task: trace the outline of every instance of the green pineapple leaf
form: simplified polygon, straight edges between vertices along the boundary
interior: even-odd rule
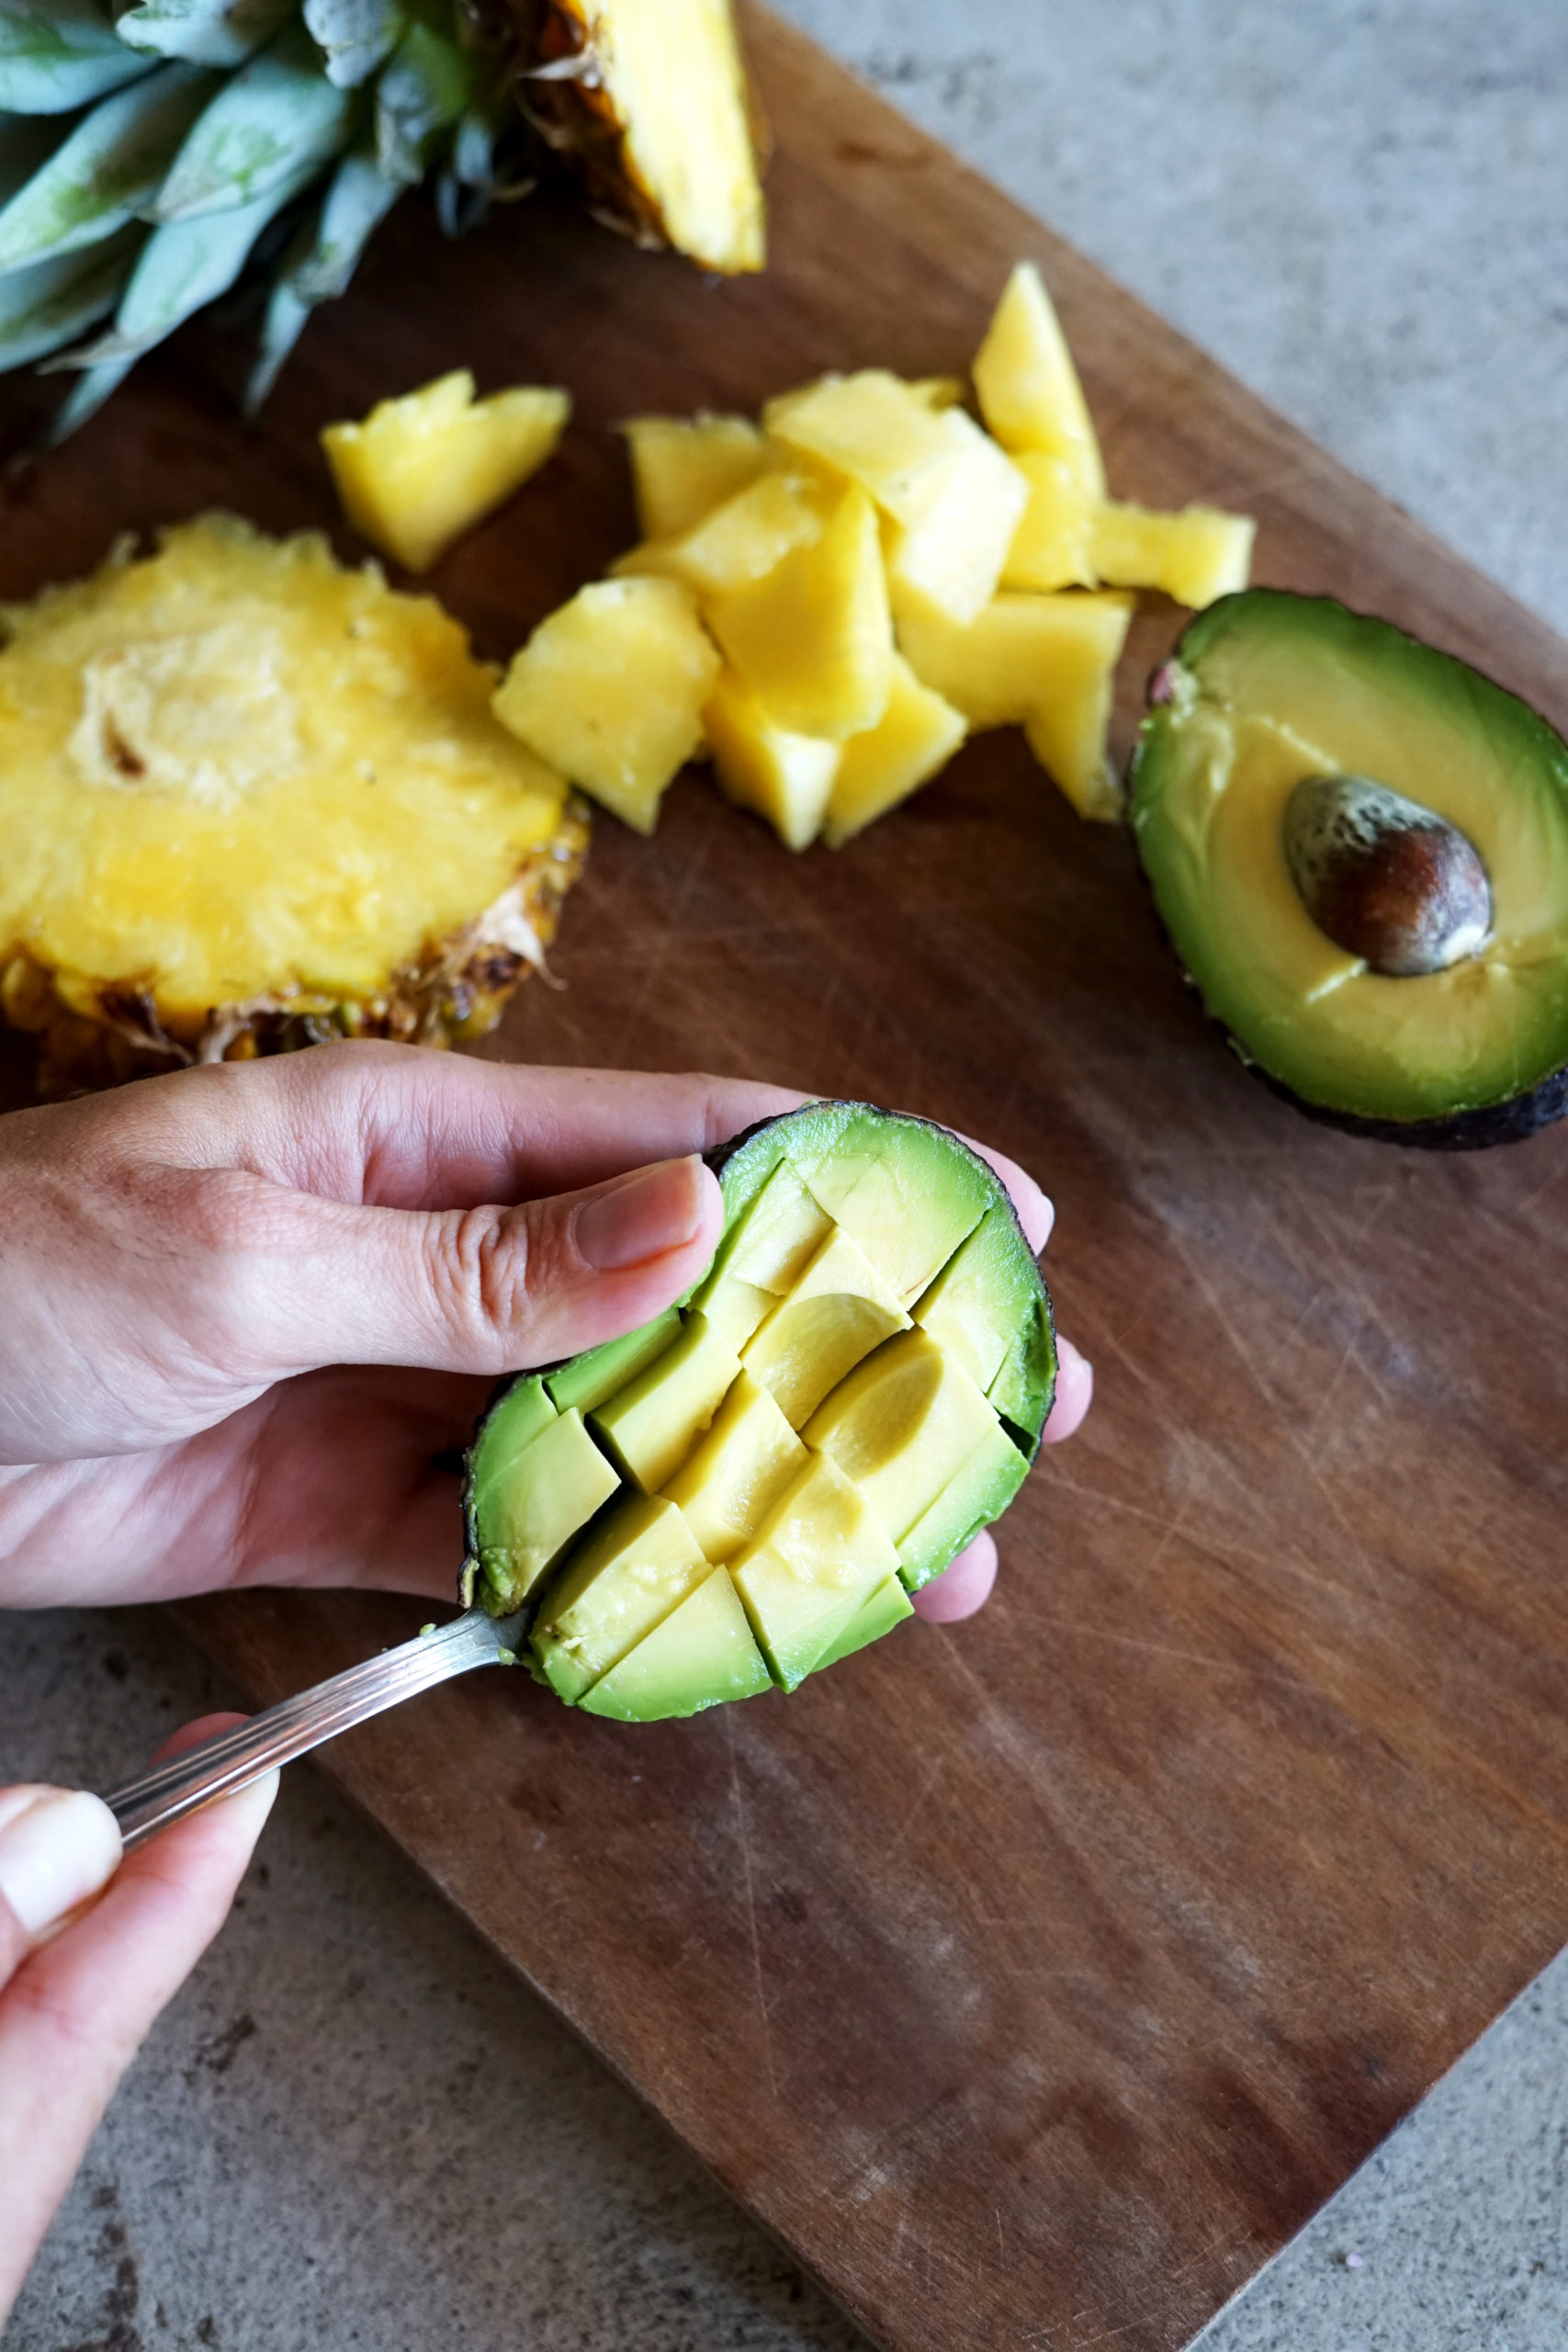
[[[410,187],[423,178],[441,134],[459,119],[475,94],[478,67],[474,55],[417,19],[409,28],[376,85],[377,165],[384,175]]]
[[[335,85],[347,89],[362,85],[392,52],[405,30],[405,15],[395,0],[304,0],[303,16],[307,28],[325,54],[327,74]]]
[[[142,0],[119,13],[116,26],[117,37],[136,51],[225,69],[237,68],[279,28],[293,12],[295,0]]]
[[[64,113],[89,103],[146,72],[150,62],[121,44],[108,17],[94,0],[5,0],[0,11],[0,112],[31,115]]]
[[[247,205],[158,226],[145,245],[131,276],[110,334],[91,345],[49,362],[50,368],[87,368],[140,356],[172,334],[186,319],[229,290],[236,281],[260,232],[314,178],[318,167],[313,159]]]
[[[134,223],[93,247],[58,254],[0,278],[0,368],[10,369],[41,359],[79,337],[115,310],[148,232]]]
[[[56,447],[90,419],[125,379],[139,355],[132,353],[85,370],[79,375],[70,393],[51,422],[44,446]]]
[[[265,401],[316,303],[342,296],[372,234],[403,191],[400,184],[384,179],[377,169],[373,149],[367,144],[343,158],[319,207],[299,231],[280,266],[267,306],[257,360],[249,379],[244,398],[245,413],[253,418]]]
[[[228,82],[197,119],[170,169],[154,209],[158,220],[180,223],[220,209],[243,209],[284,184],[314,175],[347,141],[355,107],[353,95],[336,88],[322,74],[320,52],[301,26],[293,23]]]
[[[66,137],[48,161],[0,210],[0,273],[103,239],[152,200],[176,152],[216,85],[213,74],[186,64],[172,64],[103,99]]]

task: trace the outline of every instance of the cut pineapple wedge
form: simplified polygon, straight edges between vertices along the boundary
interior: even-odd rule
[[[663,791],[703,741],[702,713],[721,667],[687,591],[675,582],[649,576],[593,582],[540,625],[513,663],[494,700],[495,714],[515,736],[640,832],[651,833]]]
[[[818,836],[845,746],[836,741],[793,732],[776,726],[767,710],[731,671],[725,671],[704,712],[705,729],[718,782],[728,799],[767,819],[787,848],[802,851]]]
[[[233,518],[215,514],[170,529],[154,556],[118,553],[96,574],[0,616],[0,1006],[40,1041],[39,1089],[46,1093],[348,1033],[447,1043],[491,1026],[517,978],[541,956],[586,838],[562,780],[496,722],[490,707],[496,673],[472,658],[464,630],[430,598],[393,594],[375,568],[343,571],[315,534],[276,543]]]
[[[762,422],[773,437],[791,451],[862,485],[884,511],[899,523],[912,524],[926,507],[953,462],[953,446],[943,413],[893,374],[874,368],[846,377],[831,376],[766,403]]]
[[[1161,590],[1179,603],[1196,608],[1247,587],[1256,526],[1251,518],[1195,505],[1176,513],[1155,513],[1138,506],[1106,503],[1092,512],[1090,541],[1091,560],[1100,579],[1110,584]]]
[[[1105,494],[1103,462],[1077,371],[1055,310],[1036,266],[1021,262],[1014,268],[974,364],[973,375],[981,412],[988,429],[1004,448],[1014,453],[1034,452],[1065,459],[1087,496],[1100,500]]]
[[[768,444],[758,425],[743,416],[700,414],[689,420],[660,416],[634,418],[623,427],[628,445],[638,521],[645,541],[678,538],[764,469],[769,458]]]
[[[570,402],[564,390],[519,387],[476,401],[474,378],[460,369],[405,396],[381,401],[362,423],[339,423],[325,427],[321,436],[345,513],[364,537],[411,571],[425,571],[460,536],[513,494],[551,456],[569,420]]]
[[[822,832],[829,846],[834,849],[893,808],[937,774],[955,752],[967,731],[964,714],[916,677],[908,663],[895,654],[887,706],[879,724],[844,742],[828,801]]]
[[[893,654],[890,612],[874,507],[863,489],[852,484],[838,503],[818,541],[793,549],[763,580],[713,599],[707,609],[708,623],[734,670],[782,729],[839,741],[877,724],[887,703]]]

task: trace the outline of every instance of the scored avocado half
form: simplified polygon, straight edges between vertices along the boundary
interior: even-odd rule
[[[532,1669],[568,1703],[631,1722],[681,1714],[799,1681],[874,1640],[911,1613],[908,1595],[939,1573],[1015,1495],[1036,1449],[1055,1386],[1050,1300],[1006,1193],[986,1163],[945,1128],[856,1103],[816,1103],[750,1130],[715,1157],[726,1213],[712,1265],[686,1299],[630,1335],[504,1385],[480,1423],[467,1460],[465,1596],[499,1616],[527,1610]]]
[[[1192,622],[1156,678],[1131,776],[1133,827],[1159,914],[1191,980],[1246,1061],[1308,1114],[1365,1135],[1426,1147],[1470,1148],[1523,1137],[1568,1111],[1568,745],[1528,706],[1458,660],[1330,600],[1260,589],[1222,598]]]

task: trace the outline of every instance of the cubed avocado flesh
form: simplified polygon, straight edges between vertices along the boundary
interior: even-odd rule
[[[548,1679],[563,1699],[577,1700],[706,1577],[710,1564],[676,1504],[661,1498],[629,1495],[605,1518],[576,1553],[542,1603],[534,1625],[533,1648]]]
[[[1134,832],[1160,917],[1207,1009],[1264,1079],[1316,1117],[1388,1140],[1462,1148],[1524,1136],[1568,1109],[1568,744],[1526,705],[1454,658],[1331,600],[1258,590],[1221,598],[1194,620],[1155,680],[1131,778]],[[1440,968],[1407,972],[1356,952],[1318,925],[1286,857],[1286,807],[1309,778],[1372,785],[1458,832],[1478,854],[1490,888],[1491,928]]]
[[[544,1385],[560,1412],[574,1408],[586,1415],[626,1385],[668,1350],[682,1334],[682,1321],[673,1307],[636,1330],[588,1351],[546,1376]]]
[[[740,1373],[739,1361],[698,1312],[692,1312],[678,1340],[618,1393],[593,1410],[592,1429],[623,1473],[647,1493],[658,1492],[676,1472]]]
[[[1000,1515],[1021,1486],[1029,1465],[1026,1459],[998,1422],[985,1433],[897,1545],[900,1575],[908,1590],[915,1591],[939,1574],[981,1529]]]
[[[807,1445],[832,1459],[870,1501],[896,1543],[900,1543],[974,1450],[998,1428],[995,1409],[969,1376],[928,1334],[917,1328],[888,1341],[836,1388],[804,1429]]]
[[[1010,1498],[1032,1459],[1051,1399],[1055,1363],[1048,1300],[1028,1244],[992,1171],[948,1131],[863,1105],[818,1103],[762,1125],[715,1157],[725,1204],[725,1228],[711,1268],[678,1310],[544,1374],[521,1375],[493,1403],[468,1454],[468,1529],[484,1605],[499,1613],[524,1607],[535,1669],[565,1701],[629,1722],[685,1713],[777,1685],[784,1690],[881,1635],[910,1613],[905,1589],[930,1579]]]
[[[841,1634],[818,1658],[812,1671],[818,1672],[875,1642],[914,1611],[901,1578],[893,1576],[879,1585],[852,1617]]]
[[[578,1702],[585,1712],[634,1723],[689,1716],[714,1705],[759,1695],[773,1684],[727,1570],[717,1566],[662,1623],[640,1642]]]
[[[1040,1352],[1035,1327],[1041,1310],[1037,1289],[1017,1249],[1017,1227],[1010,1207],[998,1204],[987,1213],[912,1309],[912,1317],[967,1372],[998,1412],[1021,1428],[1028,1425],[1037,1408]]]
[[[807,1464],[808,1453],[770,1392],[743,1370],[732,1385],[708,1430],[697,1442],[666,1489],[671,1500],[680,1508],[705,1556],[714,1563],[724,1563],[750,1539],[776,1499]]]
[[[616,1491],[619,1482],[613,1467],[588,1435],[580,1414],[574,1410],[558,1416],[551,1408],[549,1418],[503,1476],[497,1476],[476,1502],[475,1514],[483,1531],[476,1553],[486,1584],[507,1613],[524,1601],[575,1536]]]
[[[873,1591],[898,1569],[897,1556],[884,1523],[863,1494],[827,1456],[813,1458],[744,1550],[731,1562],[731,1575],[774,1679],[786,1690],[795,1689],[845,1629]]]
[[[840,1228],[822,1244],[786,1297],[778,1304],[742,1351],[742,1362],[750,1374],[771,1392],[791,1427],[798,1430],[832,1388],[881,1341],[910,1324],[898,1301],[857,1245]]]

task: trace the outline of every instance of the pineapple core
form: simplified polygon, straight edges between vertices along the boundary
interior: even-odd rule
[[[426,570],[462,535],[514,493],[552,454],[569,420],[570,402],[565,391],[517,387],[476,402],[473,375],[459,369],[410,394],[380,402],[362,423],[340,423],[324,427],[321,437],[347,516],[367,539],[411,571]]]
[[[432,602],[391,594],[375,571],[344,572],[315,535],[276,543],[230,517],[212,516],[169,530],[157,554],[137,561],[117,553],[96,575],[0,616],[0,971],[20,956],[51,974],[58,995],[91,1018],[102,990],[118,988],[148,999],[171,1035],[193,1037],[214,1009],[299,993],[331,1007],[381,1000],[397,972],[491,907],[560,828],[567,786],[497,723],[489,707],[494,674],[471,658],[464,631]]]

